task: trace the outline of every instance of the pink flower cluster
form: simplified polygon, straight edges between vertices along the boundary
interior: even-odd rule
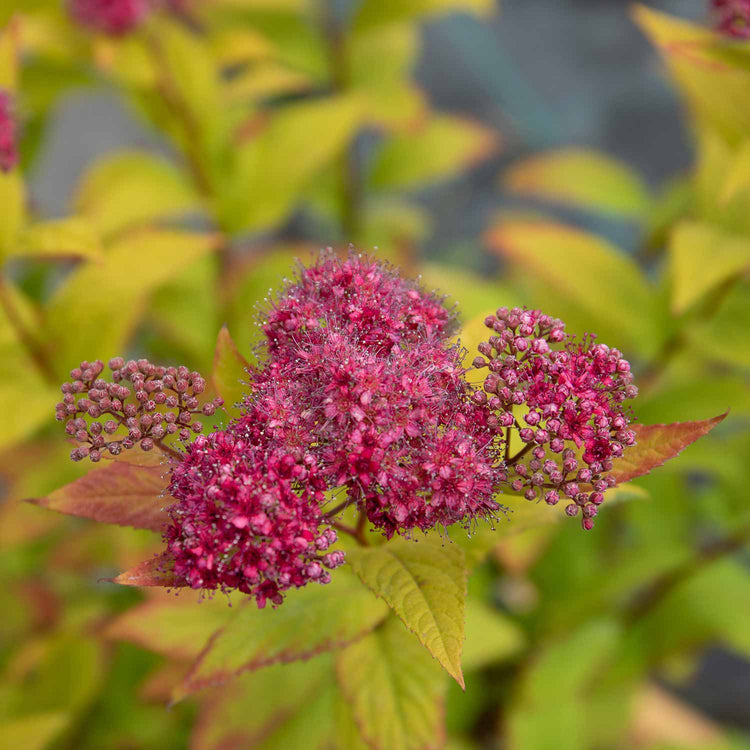
[[[12,100],[10,95],[7,91],[0,89],[0,172],[8,172],[14,168],[18,162],[19,157],[17,139],[17,128],[13,110]]]
[[[445,308],[441,298],[424,292],[416,283],[401,277],[395,269],[371,259],[354,256],[343,262],[331,255],[324,255],[319,263],[309,268],[300,267],[295,283],[290,284],[274,302],[262,326],[268,341],[268,350],[273,361],[282,362],[294,357],[300,345],[309,348],[322,340],[329,329],[355,342],[357,346],[381,354],[431,339],[444,340],[456,327],[455,316]]]
[[[217,432],[207,436],[199,436],[187,449],[182,462],[172,467],[170,492],[178,500],[168,510],[173,522],[165,533],[167,548],[175,562],[175,574],[196,589],[238,590],[254,597],[259,607],[263,608],[268,600],[277,605],[283,601],[283,591],[314,581],[325,584],[331,580],[329,571],[345,562],[341,551],[327,551],[337,538],[335,531],[327,526],[321,530],[324,481],[319,478],[314,457],[309,455],[297,456],[279,451],[260,453],[229,432]]]
[[[89,30],[115,37],[122,36],[130,32],[143,22],[152,9],[153,3],[149,0],[68,0],[68,9],[71,16],[74,21]]]
[[[718,31],[729,36],[741,39],[750,39],[750,0],[712,0],[712,5],[717,15],[717,22],[716,27]]]
[[[399,276],[393,268],[353,253],[344,262],[327,254],[313,267],[300,269],[298,277],[276,300],[262,325],[268,339],[269,367],[256,377],[256,387],[248,402],[250,413],[240,424],[256,429],[258,412],[279,407],[279,383],[285,384],[284,415],[275,414],[274,441],[307,442],[313,449],[329,487],[343,487],[350,503],[357,504],[387,537],[416,528],[426,531],[436,525],[469,524],[475,517],[492,515],[499,508],[493,497],[498,490],[501,465],[486,411],[472,402],[459,351],[446,342],[456,322],[440,299]]]
[[[224,430],[196,438],[171,468],[171,522],[164,536],[178,576],[193,588],[241,591],[256,598],[258,605],[279,604],[288,588],[330,581],[329,571],[344,562],[343,552],[328,550],[336,539],[335,526],[360,536],[362,532],[341,526],[334,516],[349,504],[387,537],[459,524],[466,527],[503,509],[495,498],[504,490],[553,505],[566,495],[568,516],[582,515],[583,529],[590,529],[611,479],[612,464],[636,439],[623,403],[636,395],[628,363],[619,352],[586,337],[579,344],[565,333],[563,323],[537,311],[502,308],[484,321],[493,334],[480,345],[473,367],[489,369],[482,388],[476,389],[467,381],[462,350],[449,342],[455,319],[439,298],[400,278],[392,268],[352,253],[344,261],[327,252],[312,267],[301,267],[259,322],[267,337],[265,363],[249,372],[251,384],[240,415]],[[112,359],[113,383],[101,379],[102,362],[82,363],[63,387],[64,397],[56,411],[70,435],[83,444],[72,457],[97,459],[105,445],[113,454],[140,441],[145,450],[176,430],[185,441],[206,381],[186,368],[158,368],[144,360],[126,362]],[[323,513],[333,490],[343,499],[333,510]],[[117,442],[104,441],[118,427],[130,431]],[[202,407],[204,414],[213,414],[217,401]]]
[[[183,442],[202,430],[202,423],[193,421],[194,414],[212,415],[224,402],[220,397],[200,406],[198,396],[205,391],[206,383],[200,374],[185,367],[164,367],[154,365],[145,359],[126,361],[119,356],[108,361],[112,376],[110,382],[100,377],[105,365],[99,360],[92,362],[84,361],[70,372],[72,380],[61,385],[63,400],[56,405],[56,420],[66,422],[64,431],[80,444],[71,453],[72,460],[77,461],[87,457],[94,462],[99,461],[104,450],[114,456],[139,444],[144,451],[150,451],[166,437],[177,434]]]
[[[565,334],[562,322],[536,311],[502,308],[484,321],[494,334],[479,346],[480,356],[474,360],[475,368],[489,368],[483,390],[475,394],[475,401],[487,405],[492,412],[491,423],[499,430],[505,430],[505,464],[511,489],[532,501],[542,496],[549,505],[556,505],[562,495],[573,501],[565,508],[569,516],[576,516],[581,510],[583,528],[590,529],[606,489],[615,483],[607,473],[612,470],[613,460],[622,456],[625,448],[635,444],[635,433],[628,427],[630,420],[622,402],[637,395],[628,363],[618,350],[596,343],[593,336],[586,337],[581,344]],[[513,455],[514,442],[520,449]]]

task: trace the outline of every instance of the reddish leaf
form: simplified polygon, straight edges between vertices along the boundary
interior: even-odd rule
[[[623,457],[615,462],[612,474],[619,484],[648,473],[653,469],[664,464],[668,460],[675,457],[685,448],[709,432],[727,416],[728,412],[711,419],[697,421],[649,425],[632,425],[637,435],[637,445],[626,451]]]
[[[91,519],[101,522],[157,531],[161,531],[169,521],[165,508],[171,503],[166,493],[167,482],[165,476],[167,468],[158,458],[142,458],[148,454],[143,454],[137,458],[143,464],[137,465],[128,461],[113,461],[54,491],[46,497],[29,499],[31,503],[63,513]]]
[[[174,559],[165,552],[138,564],[134,567],[112,579],[103,579],[118,584],[128,586],[155,586],[172,588],[177,587],[183,587],[187,585],[184,581],[175,577],[174,570]]]

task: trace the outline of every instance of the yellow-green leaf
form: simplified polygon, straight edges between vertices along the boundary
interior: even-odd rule
[[[248,601],[238,609],[233,619],[215,635],[194,664],[181,687],[176,690],[175,697],[180,698],[191,692],[227,681],[231,677],[277,663],[284,663],[308,658],[319,653],[344,646],[372,630],[387,614],[387,607],[346,570],[333,571],[331,583],[322,586],[311,584],[297,591],[289,592],[282,607],[259,609],[254,601]]]
[[[491,14],[496,8],[496,0],[366,0],[360,6],[354,21],[355,31],[360,32],[376,26],[413,20],[442,14],[462,12],[471,13],[482,16]]]
[[[659,49],[682,93],[700,123],[709,125],[718,130],[728,142],[735,143],[746,138],[750,128],[750,98],[746,95],[750,84],[750,72],[737,65],[729,64],[721,54],[721,45],[718,36],[707,28],[660,12],[638,3],[633,10],[635,20],[644,32]]]
[[[238,170],[224,203],[229,205],[230,214],[225,220],[235,229],[256,230],[271,225],[283,218],[299,199],[300,192],[318,171],[339,155],[362,121],[362,102],[355,97],[333,97],[287,106],[277,114],[266,129],[255,138],[239,146],[236,151]]]
[[[669,244],[670,260],[670,272],[672,280],[672,307],[677,314],[682,313],[713,290],[729,279],[750,268],[750,237],[728,234],[709,224],[689,221],[684,221],[677,224],[672,233]]]
[[[0,221],[0,264],[5,257],[16,249],[19,236],[26,221],[26,191],[24,182],[17,168],[7,173],[0,172],[0,206],[2,206],[2,221]]]
[[[542,153],[516,164],[503,174],[502,183],[505,188],[522,195],[572,206],[580,209],[597,211],[637,219],[642,218],[648,209],[651,199],[645,183],[629,168],[617,160],[605,154],[590,150],[568,148]]]
[[[17,18],[3,29],[0,25],[0,88],[15,94],[18,87],[20,39],[20,19]]]
[[[729,172],[726,177],[719,199],[720,203],[725,204],[732,200],[738,193],[746,191],[750,188],[750,140],[747,140],[742,143],[733,157]]]
[[[381,597],[448,673],[463,687],[464,683],[461,667],[461,654],[464,638],[464,630],[467,571],[463,551],[456,545],[429,537],[418,541],[395,538],[388,543],[377,547],[361,547],[347,551],[347,559],[358,576],[377,596]]]
[[[624,253],[600,237],[565,225],[549,222],[506,221],[499,224],[488,234],[488,241],[492,249],[530,276],[543,281],[549,286],[573,301],[590,314],[592,329],[596,333],[596,321],[602,321],[621,337],[621,341],[606,341],[609,345],[622,346],[627,343],[640,350],[644,350],[645,342],[653,342],[660,329],[653,291],[635,263]]]
[[[420,47],[418,28],[412,24],[396,24],[374,27],[356,37],[356,43],[350,45],[349,75],[351,88],[366,102],[367,120],[388,129],[401,129],[417,124],[426,113],[427,107],[422,93],[411,80],[411,72],[416,62]],[[371,64],[374,59],[379,60],[377,65]]]
[[[371,178],[373,186],[378,189],[405,189],[414,188],[429,182],[446,178],[483,160],[497,150],[499,143],[495,134],[477,123],[454,116],[438,115],[427,119],[420,128],[393,136],[385,144],[376,158]]]
[[[199,200],[183,174],[175,167],[163,158],[135,151],[126,151],[100,158],[86,173],[78,186],[74,201],[75,210],[92,222],[105,237],[139,225],[150,223],[175,217],[198,210]]]
[[[99,235],[91,223],[77,217],[51,220],[34,223],[21,233],[16,248],[10,252],[14,255],[33,256],[45,258],[73,258],[96,259],[100,258],[102,249]]]
[[[217,237],[213,235],[152,229],[130,233],[116,241],[108,250],[101,263],[88,263],[76,269],[56,291],[47,308],[47,334],[54,347],[55,359],[62,374],[82,360],[97,356],[103,359],[121,354],[127,341],[142,313],[147,294],[217,246]]]
[[[247,382],[249,378],[248,371],[249,365],[239,352],[226,326],[223,326],[219,333],[216,345],[212,377],[213,385],[217,392],[224,400],[224,408],[230,417],[239,416],[240,410],[235,406],[242,402],[249,389]]]
[[[2,739],[2,747],[11,750],[16,748],[26,750],[44,750],[68,723],[69,717],[63,712],[46,712],[44,713],[35,713],[18,718],[4,719],[0,724],[0,735]]]
[[[351,706],[355,720],[369,746],[375,750],[438,750],[444,743],[444,728],[442,724],[442,707],[445,685],[439,667],[395,617],[389,617],[380,628],[351,645],[339,654],[336,663],[338,679],[343,693]]]
[[[60,391],[49,382],[55,375],[40,366],[39,358],[30,353],[29,346],[39,353],[45,362],[51,360],[51,351],[44,348],[38,334],[41,327],[41,322],[33,305],[18,288],[0,278],[0,401],[3,406],[3,414],[0,423],[0,450],[27,437],[44,422],[54,420],[54,404],[60,399]]]

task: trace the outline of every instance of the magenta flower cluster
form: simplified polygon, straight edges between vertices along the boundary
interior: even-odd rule
[[[202,422],[193,420],[196,414],[213,415],[224,403],[220,397],[201,405],[198,397],[206,390],[206,383],[200,374],[185,367],[168,367],[156,366],[145,359],[125,361],[121,356],[110,360],[111,380],[101,378],[105,365],[99,360],[92,362],[84,361],[70,372],[71,380],[62,385],[63,400],[56,405],[56,420],[65,422],[65,432],[79,444],[71,453],[71,460],[78,461],[87,457],[97,463],[105,451],[114,456],[139,444],[143,451],[151,450],[168,436],[176,435],[186,443],[193,433],[202,432]]]
[[[592,335],[578,343],[565,333],[562,322],[538,311],[502,308],[484,321],[494,334],[479,346],[480,355],[473,363],[476,368],[489,368],[483,389],[474,394],[475,400],[492,410],[491,424],[505,433],[505,464],[511,489],[531,500],[543,499],[553,506],[564,496],[571,500],[565,509],[569,516],[576,516],[581,510],[583,528],[591,529],[606,489],[615,483],[607,473],[613,468],[613,460],[622,456],[625,448],[635,444],[635,432],[628,427],[630,420],[623,403],[637,395],[628,363],[618,350],[597,343]],[[512,451],[514,444],[520,447],[516,453]]]
[[[636,442],[624,402],[636,396],[629,365],[619,352],[588,337],[576,344],[561,322],[538,311],[502,308],[484,321],[491,333],[471,365],[488,370],[481,388],[470,386],[462,348],[451,342],[456,320],[440,298],[423,290],[386,265],[353,253],[343,260],[327,252],[288,283],[259,321],[266,338],[260,365],[248,372],[249,388],[239,416],[223,430],[195,438],[171,467],[171,523],[164,535],[177,577],[191,587],[207,590],[239,590],[255,598],[259,606],[280,603],[287,589],[330,580],[330,571],[344,562],[343,552],[330,550],[339,528],[362,538],[366,521],[388,537],[457,524],[468,527],[503,510],[497,498],[505,491],[554,505],[567,496],[567,515],[581,516],[583,529],[589,529],[612,479],[613,462]],[[186,368],[159,368],[143,360],[126,362],[111,360],[112,382],[101,380],[102,362],[80,364],[64,387],[56,414],[79,444],[72,457],[98,459],[104,447],[114,454],[139,442],[146,450],[175,432],[186,442],[193,413],[212,414],[218,402],[197,403],[206,381]],[[350,505],[359,509],[358,529],[343,526],[337,514]],[[105,437],[121,427],[129,433],[107,443]]]
[[[15,167],[19,159],[17,139],[17,126],[13,110],[13,102],[11,96],[7,91],[0,89],[0,171],[7,173]]]
[[[291,587],[299,587],[311,581],[330,582],[330,570],[342,564],[345,556],[339,551],[327,551],[337,538],[335,531],[327,527],[321,529],[324,481],[319,477],[314,458],[308,455],[300,461],[282,451],[270,451],[261,462],[257,452],[230,432],[218,432],[207,436],[200,436],[188,447],[182,462],[173,466],[169,491],[178,501],[168,510],[173,522],[165,532],[167,547],[175,561],[175,574],[195,589],[235,589],[255,597],[259,607],[264,607],[267,600],[277,605],[282,602],[282,593]]]
[[[729,36],[741,39],[750,39],[750,0],[712,0],[711,4],[714,9],[717,16],[717,20],[716,27],[718,31]]]

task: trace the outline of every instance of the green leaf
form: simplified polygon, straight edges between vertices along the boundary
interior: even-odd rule
[[[550,747],[559,750],[579,750],[590,747],[589,730],[595,724],[589,712],[580,708],[589,701],[589,684],[606,665],[608,659],[618,645],[621,634],[617,625],[607,620],[593,620],[560,640],[543,645],[538,650],[535,658],[524,675],[508,717],[509,748],[516,750],[545,750]]]
[[[498,149],[498,139],[492,131],[472,121],[449,115],[436,115],[425,120],[418,129],[396,135],[387,140],[376,157],[371,176],[372,187],[379,190],[402,189],[411,189],[433,181],[445,179],[487,158]]]
[[[354,21],[354,28],[356,32],[362,32],[376,26],[400,22],[407,22],[441,14],[462,12],[471,13],[482,16],[491,14],[496,8],[495,0],[365,0],[360,6]]]
[[[372,630],[387,615],[387,607],[379,601],[351,574],[339,569],[333,573],[331,583],[321,586],[312,584],[288,594],[282,606],[277,609],[258,609],[254,601],[249,601],[237,611],[233,619],[212,638],[191,669],[184,682],[175,692],[175,698],[180,699],[191,692],[224,682],[234,676],[279,662],[284,663],[307,658],[322,652],[342,647]]]
[[[342,691],[352,708],[354,718],[369,746],[376,750],[424,750],[442,747],[444,740],[444,728],[442,724],[442,708],[445,684],[438,666],[396,618],[390,616],[380,628],[356,642],[340,653],[336,662],[336,670]]]
[[[581,209],[597,211],[635,219],[643,218],[650,205],[651,197],[645,184],[631,169],[612,157],[595,151],[573,148],[568,148],[542,153],[516,164],[502,175],[502,184],[506,189],[525,196],[559,203]]]
[[[639,350],[644,349],[644,342],[654,342],[655,334],[661,327],[653,291],[637,266],[626,254],[599,237],[565,225],[548,222],[507,221],[500,224],[489,232],[488,241],[492,249],[531,277],[543,281],[550,287],[574,301],[590,314],[593,321],[600,320],[621,337],[622,342],[608,341],[611,346],[627,342]]]
[[[730,235],[713,226],[704,223],[683,221],[677,224],[672,233],[669,246],[670,258],[670,272],[672,280],[672,306],[675,313],[682,313],[711,291],[718,288],[721,284],[742,272],[750,267],[750,238],[737,235]]]
[[[458,546],[428,537],[418,541],[396,538],[379,547],[361,547],[347,551],[347,559],[355,572],[378,597],[382,597],[407,627],[452,677],[464,688],[464,682],[461,667],[461,652],[463,647],[467,573],[464,553]]]
[[[102,359],[121,354],[142,313],[149,293],[217,246],[217,237],[213,235],[165,230],[150,229],[127,234],[111,245],[101,263],[88,263],[75,270],[55,292],[46,310],[48,340],[55,345],[55,360],[61,373],[70,369],[71,365],[96,354]]]
[[[273,666],[241,677],[229,683],[203,701],[191,740],[192,750],[227,750],[231,748],[252,748],[256,750],[288,750],[299,748],[307,750],[328,750],[334,729],[333,723],[337,705],[341,700],[335,682],[330,656],[324,654],[307,661]]]
[[[79,184],[74,199],[75,210],[95,225],[103,236],[107,237],[138,226],[180,216],[198,210],[199,200],[183,174],[175,167],[163,158],[135,151],[122,151],[99,159],[86,173]]]
[[[66,725],[70,719],[65,713],[55,712],[46,712],[28,715],[18,718],[7,719],[0,723],[0,734],[3,739],[3,746],[9,750],[13,748],[23,748],[23,750],[45,750]]]
[[[142,562],[113,578],[110,582],[125,586],[142,587],[154,587],[177,588],[186,586],[185,582],[175,577],[174,570],[174,560],[166,553],[162,553]]]
[[[10,254],[20,256],[32,256],[44,258],[71,258],[100,259],[102,251],[100,237],[90,223],[80,218],[73,217],[33,223],[20,234],[17,244]]]
[[[106,627],[103,635],[108,638],[131,641],[146,649],[180,660],[192,660],[197,658],[209,639],[235,616],[235,612],[224,597],[214,599],[204,598],[197,601],[198,591],[192,599],[188,593],[180,597],[154,598],[125,612]]]
[[[525,636],[520,627],[508,617],[497,610],[475,599],[468,598],[466,609],[466,640],[464,645],[462,662],[464,669],[469,670],[481,668],[516,655],[525,645]]]
[[[750,286],[747,282],[741,280],[734,284],[723,300],[719,309],[710,320],[694,322],[686,331],[687,337],[693,345],[692,351],[697,350],[714,360],[746,368],[750,365],[750,337],[746,336],[750,325],[750,307],[747,303]]]
[[[626,449],[622,458],[615,460],[612,474],[620,484],[648,473],[653,469],[662,465],[668,460],[677,456],[685,448],[709,432],[727,417],[727,412],[714,418],[699,421],[681,422],[665,425],[661,424],[645,425],[636,424],[631,427],[636,433],[637,445]]]
[[[236,147],[237,171],[223,202],[228,206],[226,220],[235,230],[258,230],[280,221],[298,201],[302,190],[317,173],[340,154],[362,122],[362,103],[358,98],[342,96],[289,105],[275,115],[269,126],[257,137]]]
[[[140,466],[116,460],[101,468],[93,469],[83,476],[43,497],[29,499],[32,503],[51,510],[97,521],[159,532],[170,522],[165,509],[172,501],[166,493],[168,467],[158,450],[155,454],[143,454],[137,458],[142,462]]]
[[[249,378],[247,361],[241,356],[225,324],[220,330],[216,345],[212,377],[213,384],[217,392],[224,400],[224,408],[231,419],[241,413],[236,404],[241,404],[249,389],[247,382]]]

